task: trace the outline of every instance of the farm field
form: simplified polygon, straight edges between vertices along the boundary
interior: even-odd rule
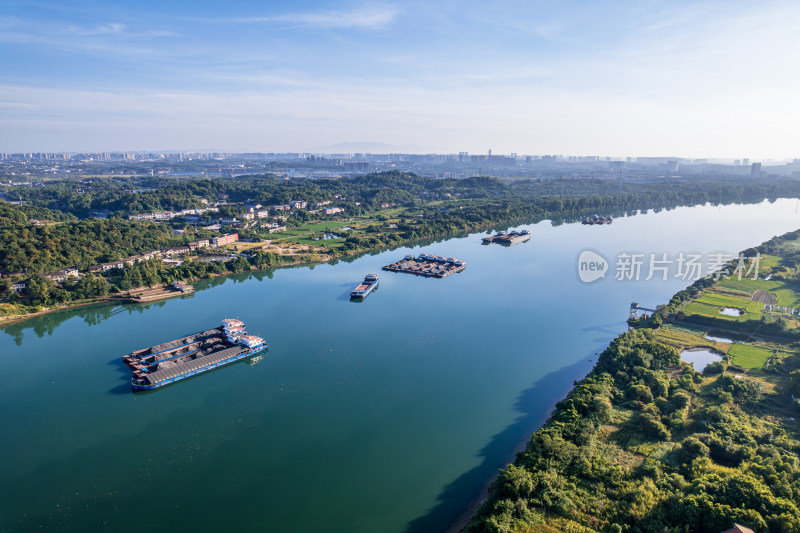
[[[714,341],[705,337],[706,330],[702,328],[695,328],[682,325],[667,324],[658,329],[656,334],[660,341],[682,350],[687,348],[700,347],[710,347],[722,352],[727,352],[731,344],[724,342]]]
[[[719,306],[725,306],[743,308],[750,302],[750,297],[739,297],[714,291],[707,291],[699,297],[696,301],[702,303]]]
[[[762,368],[764,364],[773,353],[769,350],[754,346],[743,344],[734,344],[730,349],[728,353],[732,358],[732,363],[748,369],[753,369]]]
[[[800,289],[800,285],[794,282],[790,282],[781,280],[755,280],[742,278],[742,280],[732,279],[722,280],[718,286],[725,289],[730,289],[754,293],[758,290],[765,290],[777,296],[777,305],[796,308],[800,307],[800,295],[796,294]]]
[[[762,317],[761,312],[754,312],[747,310],[747,305],[729,306],[719,306],[696,302],[691,302],[683,307],[682,311],[688,315],[692,314],[717,318],[734,322],[740,322],[748,320],[758,320]],[[723,307],[735,307],[744,310],[744,314],[737,316],[733,316],[725,315],[720,312]]]

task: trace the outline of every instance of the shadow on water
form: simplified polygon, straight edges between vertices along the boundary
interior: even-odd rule
[[[516,451],[523,448],[531,434],[537,430],[546,420],[557,402],[564,398],[575,382],[585,376],[593,366],[596,356],[592,356],[542,377],[531,387],[522,392],[515,403],[515,409],[522,414],[511,425],[492,437],[487,445],[478,454],[483,459],[479,465],[463,474],[444,488],[442,492],[437,498],[437,504],[428,513],[409,522],[405,528],[405,533],[425,533],[435,531],[458,531],[465,526],[474,513],[477,506],[485,497],[490,480],[494,479],[499,469],[513,461]]]
[[[114,395],[131,394],[131,371],[122,359],[122,355],[109,360],[108,365],[113,366],[120,376],[120,383],[109,390],[108,393]]]

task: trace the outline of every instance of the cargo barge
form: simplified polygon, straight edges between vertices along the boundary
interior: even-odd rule
[[[268,346],[262,338],[248,334],[242,321],[235,319],[224,319],[220,327],[191,334],[171,341],[135,351],[122,357],[123,361],[133,372],[131,383],[133,390],[144,390],[158,388],[243,359],[265,350]]]
[[[383,269],[389,271],[409,273],[422,276],[442,278],[454,273],[463,271],[466,267],[466,263],[460,259],[449,257],[443,257],[423,253],[416,257],[407,254],[404,259],[388,265],[384,266]]]
[[[363,282],[350,292],[351,299],[363,299],[379,286],[379,277],[375,274],[369,274],[365,277]]]
[[[527,230],[523,230],[519,231],[513,231],[506,233],[501,231],[494,235],[489,236],[482,239],[483,242],[488,244],[495,243],[503,245],[512,245],[530,240],[531,236],[530,232]]]
[[[587,225],[597,225],[610,224],[613,222],[613,218],[609,216],[610,217],[603,217],[596,214],[584,220],[583,219],[582,224]]]

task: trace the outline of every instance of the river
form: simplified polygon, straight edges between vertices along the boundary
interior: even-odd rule
[[[42,527],[64,531],[178,530],[376,532],[445,531],[483,492],[488,482],[577,380],[590,369],[599,351],[624,330],[630,301],[653,307],[689,283],[669,273],[669,280],[614,280],[619,252],[664,253],[738,251],[800,226],[797,199],[755,205],[701,206],[630,215],[603,226],[535,224],[514,226],[532,231],[531,241],[508,247],[481,244],[481,233],[366,255],[355,260],[198,282],[194,296],[145,306],[102,306],[55,313],[4,328],[0,338],[0,531],[31,530]],[[270,343],[270,352],[257,364],[238,363],[154,392],[131,393],[121,354],[216,325],[225,317],[238,317]],[[440,280],[379,271],[381,266],[422,251],[466,260],[466,271]],[[610,261],[606,277],[588,284],[578,280],[577,255],[590,248]],[[349,302],[348,291],[370,272],[381,273],[380,288],[361,303]]]

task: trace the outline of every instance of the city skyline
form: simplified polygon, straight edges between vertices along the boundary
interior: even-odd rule
[[[91,3],[6,2],[0,3],[0,46],[4,76],[0,81],[0,152],[212,151],[229,152],[312,152],[342,143],[369,142],[418,147],[420,152],[475,153],[566,154],[771,159],[796,159],[800,106],[794,94],[800,75],[793,67],[800,59],[800,47],[794,34],[800,20],[800,10],[790,2],[764,2],[756,6],[745,2],[576,2],[566,5],[519,3],[345,3],[297,2],[270,5],[247,1],[219,8],[185,2]]]

